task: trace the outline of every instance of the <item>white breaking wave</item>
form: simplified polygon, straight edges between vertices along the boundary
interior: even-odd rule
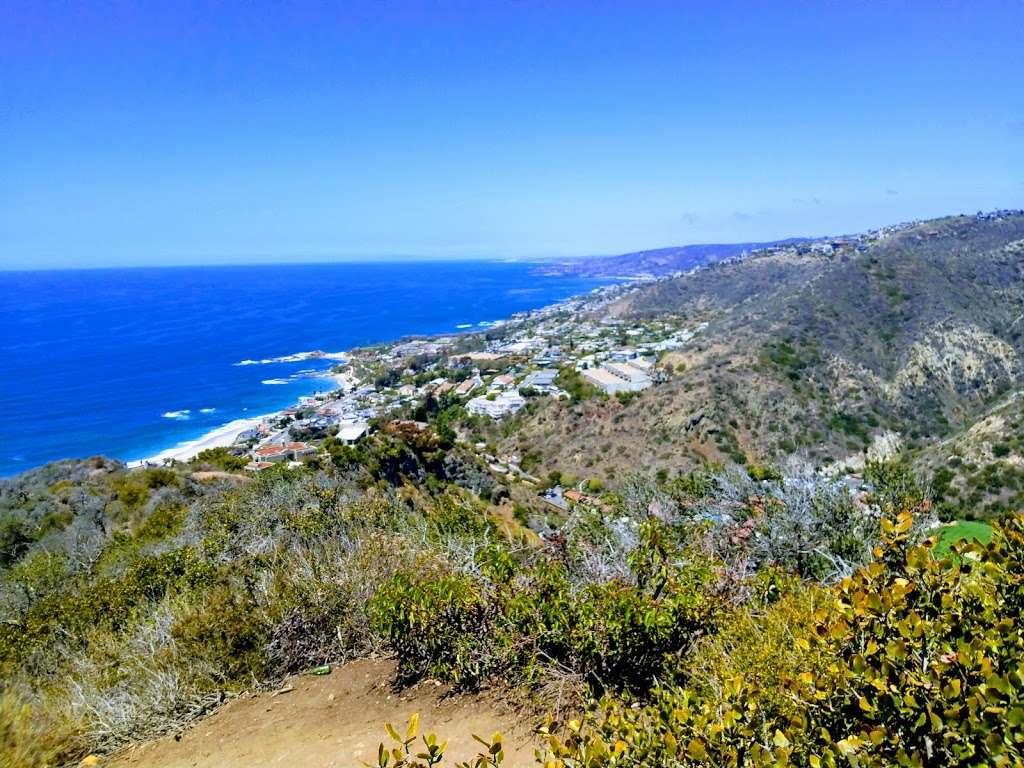
[[[186,420],[190,417],[191,409],[183,409],[185,410],[169,411],[162,414],[162,417],[171,419]]]
[[[268,385],[284,385],[290,382],[286,379],[274,378],[276,379],[270,379],[262,380],[261,384]]]
[[[289,355],[271,358],[266,358],[258,360],[250,359],[245,359],[233,364],[234,366],[262,365],[280,363],[289,363],[315,359],[325,359],[341,361],[345,360],[345,353],[341,352],[326,353],[319,350],[301,352]]]
[[[214,413],[216,410],[216,408],[208,407],[207,408],[203,408],[198,412],[205,414]]]

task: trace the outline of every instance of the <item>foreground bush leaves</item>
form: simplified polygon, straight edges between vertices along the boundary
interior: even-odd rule
[[[951,559],[936,560],[929,541],[917,546],[911,542],[912,517],[906,512],[882,523],[885,537],[872,562],[835,587],[830,600],[792,626],[793,655],[774,686],[739,675],[721,680],[717,689],[704,685],[656,686],[649,696],[636,700],[628,692],[608,693],[593,702],[582,718],[563,723],[552,720],[539,731],[544,742],[536,760],[547,768],[610,768],[620,766],[857,766],[1020,766],[1024,760],[1024,636],[1019,618],[1024,602],[1024,518],[1018,517],[997,528],[991,544],[958,544]],[[778,634],[765,619],[768,641]],[[439,764],[443,755],[430,754],[428,765]],[[496,753],[486,752],[477,760],[490,760]]]
[[[427,570],[394,574],[370,602],[371,628],[385,638],[399,659],[401,683],[429,676],[463,687],[475,687],[489,677],[501,675],[530,682],[538,673],[539,660],[571,670],[596,688],[645,692],[666,671],[674,655],[686,649],[698,637],[714,628],[719,612],[712,589],[714,571],[702,556],[677,550],[664,541],[663,531],[648,526],[641,530],[641,542],[629,557],[633,579],[614,579],[605,583],[574,586],[563,563],[542,558],[528,567],[519,566],[502,548],[483,549],[478,555],[482,578]]]

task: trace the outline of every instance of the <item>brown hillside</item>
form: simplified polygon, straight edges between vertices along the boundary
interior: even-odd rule
[[[1024,368],[1024,215],[953,217],[839,242],[820,253],[803,244],[774,249],[741,261],[717,265],[634,292],[609,311],[624,317],[675,313],[709,326],[688,345],[661,362],[673,372],[668,382],[652,388],[626,407],[614,400],[549,404],[523,419],[520,433],[507,440],[509,447],[539,449],[544,470],[556,468],[582,476],[612,477],[627,471],[684,468],[705,457],[770,462],[795,452],[819,464],[860,460],[870,446],[899,444],[911,448],[968,426],[996,400],[1018,387]]]

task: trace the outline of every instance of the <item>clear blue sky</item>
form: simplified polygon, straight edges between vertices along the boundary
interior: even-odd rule
[[[433,257],[570,255],[619,252],[682,243],[735,241],[851,231],[912,218],[1024,204],[1024,2],[595,2],[272,2],[0,2],[0,267],[42,267],[414,255]]]

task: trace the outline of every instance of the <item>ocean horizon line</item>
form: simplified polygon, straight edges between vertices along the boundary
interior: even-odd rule
[[[297,257],[293,260],[286,257],[270,257],[266,260],[248,261],[227,261],[137,264],[98,264],[77,266],[65,265],[34,267],[0,265],[0,273],[92,272],[103,271],[162,269],[205,269],[348,265],[401,264],[513,263],[542,264],[584,260],[594,258],[608,258],[612,254],[509,256],[433,256],[410,254],[340,257]]]

